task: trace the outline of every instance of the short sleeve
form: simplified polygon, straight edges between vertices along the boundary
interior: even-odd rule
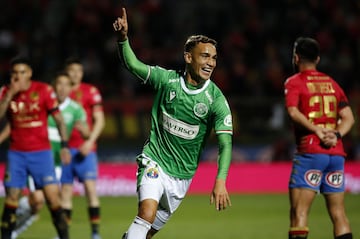
[[[229,134],[233,134],[232,116],[229,104],[223,95],[222,95],[216,99],[213,104],[212,108],[214,119],[214,125],[215,133],[218,134],[224,133]]]
[[[284,84],[284,89],[285,101],[286,107],[297,107],[299,103],[300,87],[300,86],[296,84],[296,79],[294,78],[288,78]]]

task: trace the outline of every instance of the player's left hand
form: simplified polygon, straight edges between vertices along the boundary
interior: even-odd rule
[[[63,147],[62,149],[61,147],[60,153],[60,157],[63,164],[66,165],[70,163],[71,161],[71,155],[70,151],[68,147]]]
[[[218,211],[226,209],[229,206],[231,206],[231,201],[228,193],[226,189],[226,184],[225,186],[226,181],[223,179],[216,179],[216,181],[210,197],[210,204],[211,204],[215,203],[215,207]]]
[[[93,142],[88,140],[86,141],[79,147],[79,151],[83,156],[87,156],[91,151],[93,147]]]

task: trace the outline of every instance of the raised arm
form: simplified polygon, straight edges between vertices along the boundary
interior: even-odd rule
[[[128,70],[139,78],[144,82],[148,80],[150,72],[150,67],[138,60],[136,56],[130,46],[128,38],[128,24],[126,10],[125,8],[122,8],[122,16],[117,18],[113,24],[114,31],[117,35],[118,39],[118,49],[119,57],[122,63]]]
[[[122,16],[117,18],[113,24],[113,27],[118,36],[118,40],[122,42],[126,40],[127,40],[128,29],[128,25],[126,9],[124,8],[122,8]]]

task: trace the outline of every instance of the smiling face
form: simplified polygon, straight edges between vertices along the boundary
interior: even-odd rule
[[[186,77],[188,82],[194,85],[197,85],[202,83],[210,78],[215,67],[216,67],[217,53],[216,46],[211,43],[204,43],[200,42],[193,47],[189,52],[185,52],[184,55],[186,66],[187,75]]]

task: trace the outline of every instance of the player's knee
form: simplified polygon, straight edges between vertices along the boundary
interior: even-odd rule
[[[140,203],[138,212],[138,216],[143,219],[151,223],[153,223],[155,219],[156,214],[158,205],[158,202],[152,199],[147,199],[141,202]]]
[[[18,189],[11,188],[9,189],[10,188],[6,189],[6,193],[5,202],[9,204],[17,204],[17,203],[19,199],[20,194],[20,190]]]
[[[138,217],[139,217],[149,222],[149,223],[153,223],[153,222],[155,218],[155,214],[150,210],[141,210],[140,212],[139,210]]]
[[[40,190],[40,192],[33,193],[29,198],[29,202],[32,209],[33,213],[38,213],[43,206],[45,202],[45,199],[43,194]]]

